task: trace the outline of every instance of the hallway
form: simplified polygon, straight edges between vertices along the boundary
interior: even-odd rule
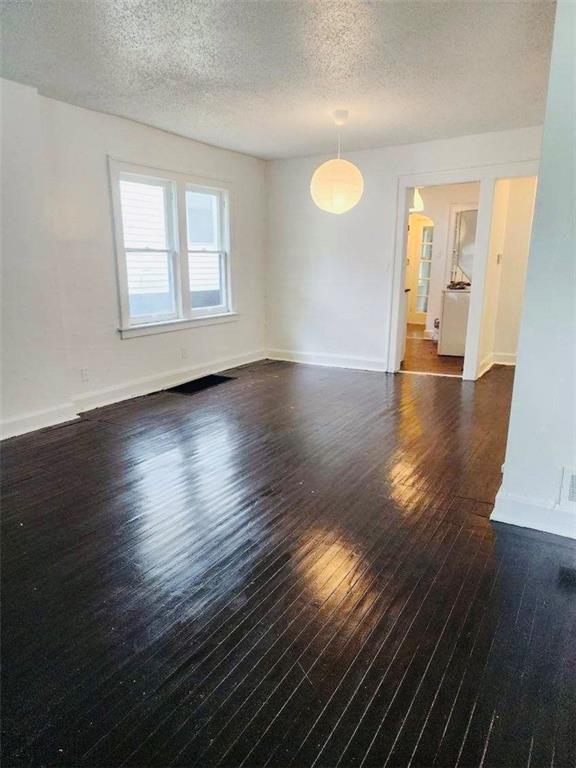
[[[426,337],[423,326],[408,323],[407,330],[405,356],[401,366],[401,371],[432,373],[456,376],[462,376],[464,357],[440,355],[437,354],[437,343],[431,339]]]

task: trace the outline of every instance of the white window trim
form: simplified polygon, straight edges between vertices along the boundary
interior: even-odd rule
[[[118,330],[123,339],[233,321],[238,318],[238,313],[234,311],[231,278],[230,190],[220,182],[183,173],[125,162],[108,157],[114,231],[120,322]],[[123,233],[120,193],[120,178],[125,175],[133,175],[144,183],[165,183],[173,197],[167,216],[171,229],[171,239],[174,244],[173,257],[173,269],[176,286],[176,313],[160,318],[130,318],[127,271]],[[187,249],[186,188],[219,194],[221,202],[220,217],[220,251]],[[217,306],[193,309],[190,305],[188,258],[190,253],[219,253],[225,262],[222,272],[225,303]]]
[[[145,323],[138,325],[134,324],[128,327],[122,328],[118,328],[122,339],[128,339],[148,335],[153,335],[194,328],[233,322],[238,319],[238,313],[234,312],[226,312],[219,314],[207,315],[203,317],[198,317],[186,319],[180,319],[149,323]]]

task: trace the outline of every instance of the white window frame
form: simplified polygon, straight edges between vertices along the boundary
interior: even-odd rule
[[[220,273],[222,277],[222,286],[223,302],[219,305],[211,307],[192,308],[189,304],[188,311],[191,318],[197,317],[201,318],[213,315],[220,315],[228,311],[229,305],[229,288],[231,280],[227,244],[229,239],[228,210],[227,194],[221,190],[216,190],[212,187],[201,186],[197,184],[187,183],[184,191],[190,190],[201,193],[210,194],[219,193],[218,220],[218,249],[189,249],[187,241],[187,221],[185,217],[186,233],[186,284],[189,288],[189,256],[195,254],[207,254],[220,255]],[[185,293],[190,303],[190,291],[186,289]],[[186,217],[186,206],[184,202]]]
[[[170,331],[200,325],[224,322],[235,319],[237,313],[233,311],[230,248],[230,192],[228,188],[211,180],[182,173],[133,164],[109,158],[109,168],[115,243],[120,319],[119,331],[123,338]],[[175,312],[168,315],[133,318],[130,316],[126,251],[147,252],[159,252],[155,249],[126,249],[124,241],[120,192],[120,181],[125,178],[139,182],[165,185],[167,192],[165,196],[168,243],[167,251],[172,254],[172,269],[175,297]],[[186,200],[187,189],[217,195],[219,203],[218,250],[203,249],[189,251]],[[218,306],[192,308],[190,295],[188,257],[195,253],[218,253],[221,260],[221,270],[223,302]]]

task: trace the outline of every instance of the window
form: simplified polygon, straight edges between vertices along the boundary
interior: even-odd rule
[[[122,331],[137,327],[176,325],[218,315],[232,315],[230,303],[227,194],[225,190],[200,185],[180,174],[158,171],[147,173],[126,164],[111,162],[111,172],[116,231]]]
[[[175,262],[176,247],[170,219],[172,192],[169,183],[160,181],[138,180],[122,177],[120,181],[121,214],[127,277],[129,317],[142,322],[167,319],[176,317],[175,275],[176,271]]]
[[[223,277],[225,273],[225,253],[222,242],[221,204],[218,194],[208,191],[202,191],[188,185],[186,192],[186,203],[190,302],[193,309],[226,305],[226,286]]]
[[[427,312],[428,306],[429,289],[431,276],[432,246],[433,240],[433,226],[424,226],[422,230],[422,237],[418,279],[416,306],[416,311],[424,313]]]

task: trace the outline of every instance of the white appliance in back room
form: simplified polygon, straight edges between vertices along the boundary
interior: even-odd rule
[[[459,356],[464,356],[468,317],[470,294],[470,289],[462,290],[456,290],[445,288],[442,293],[442,297],[438,351],[438,355]]]

